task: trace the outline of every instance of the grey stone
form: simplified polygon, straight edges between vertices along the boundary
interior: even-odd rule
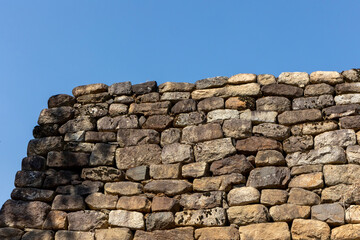
[[[66,106],[70,106],[72,107],[75,103],[76,102],[74,97],[66,94],[58,94],[51,96],[48,100],[48,108],[52,108]]]
[[[213,122],[221,121],[229,119],[234,119],[239,118],[239,111],[232,109],[216,109],[218,110],[213,110],[207,113],[207,121],[208,123]]]
[[[289,168],[285,167],[278,167],[268,166],[270,167],[266,167],[256,168],[251,171],[249,176],[247,182],[246,186],[253,187],[260,189],[267,188],[285,188],[290,179],[290,172]]]
[[[149,170],[147,166],[137,166],[139,167],[134,167],[127,170],[126,173],[126,178],[135,181],[142,181],[148,179],[149,179]]]
[[[114,103],[109,106],[109,113],[111,117],[116,116],[124,114],[126,114],[128,109],[128,106],[124,104],[118,103]]]
[[[142,184],[133,182],[126,181],[123,181],[119,182],[109,182],[105,184],[104,189],[105,193],[110,194],[115,194],[119,195],[130,196],[134,195],[141,194],[143,190],[143,188]]]
[[[271,96],[266,97],[260,98],[256,100],[256,110],[259,111],[275,111],[279,113],[281,113],[285,111],[290,111],[291,109],[291,104],[290,100],[285,97]]]
[[[360,147],[359,145],[355,145],[353,146],[348,146],[346,149],[346,154],[348,162],[349,163],[360,164]]]
[[[143,95],[138,96],[136,99],[137,102],[145,103],[152,102],[159,102],[160,100],[160,94],[157,92],[150,92],[152,93],[148,93]]]
[[[30,201],[36,201],[51,202],[53,199],[55,195],[55,192],[51,190],[40,189],[34,188],[16,188],[12,191],[11,196],[11,198],[15,200]]]
[[[347,83],[337,84],[335,87],[336,94],[341,95],[339,94],[354,93],[359,93],[360,91],[360,83],[358,82],[354,82],[350,83]]]
[[[230,155],[234,154],[236,151],[235,147],[233,146],[230,138],[225,138],[221,139],[218,139],[196,144],[194,148],[195,161],[200,162],[213,162],[213,161],[221,159]]]
[[[104,143],[108,142],[112,142],[116,141],[116,134],[112,132],[101,132],[89,131],[85,133],[85,141],[88,142],[104,142]]]
[[[22,164],[21,169],[24,170],[45,170],[46,166],[46,160],[44,157],[36,155],[34,155],[32,156],[26,157],[22,159]]]
[[[86,131],[90,131],[95,129],[95,125],[94,120],[86,116],[82,116],[68,121],[58,129],[60,134],[64,134],[70,132]]]
[[[169,196],[172,196],[188,192],[192,190],[192,184],[187,181],[183,180],[154,180],[145,184],[144,189],[145,192],[158,193],[163,193]]]
[[[160,131],[161,131],[167,128],[171,125],[173,121],[173,117],[172,117],[165,115],[150,115],[146,120],[144,124],[142,124],[142,128],[147,129],[154,129]]]
[[[339,122],[340,128],[345,129],[350,129],[350,128],[354,130],[359,130],[360,128],[360,116],[348,116],[346,117],[342,117]]]
[[[251,121],[242,120],[238,119],[227,119],[229,120],[225,120],[222,127],[224,134],[227,137],[231,137],[236,139],[240,139],[250,137],[251,135],[252,130],[252,126]]]
[[[117,103],[129,104],[134,102],[135,101],[133,97],[131,96],[127,96],[121,95],[123,96],[117,96],[114,98],[114,102]]]
[[[222,175],[234,173],[239,173],[245,175],[247,175],[253,168],[252,164],[248,161],[244,155],[237,155],[239,154],[232,156],[212,162],[210,167],[210,171],[211,171],[213,175]]]
[[[146,144],[158,144],[160,141],[160,135],[156,130],[150,129],[119,129],[117,133],[117,143],[118,141],[120,147],[124,147],[141,145]]]
[[[145,226],[143,214],[138,212],[122,210],[111,210],[109,214],[109,224],[113,226],[124,227],[132,229],[144,229]]]
[[[264,123],[274,123],[276,122],[276,118],[278,114],[277,112],[273,111],[253,111],[247,110],[240,114],[240,119],[250,121],[255,124]]]
[[[62,150],[64,144],[63,143],[63,138],[61,137],[54,136],[52,137],[48,137],[33,139],[29,141],[27,149],[27,155],[30,156],[39,155],[46,156],[48,152],[53,151],[58,151]]]
[[[173,228],[175,225],[175,220],[174,216],[172,212],[156,212],[154,213],[149,213],[151,214],[147,215],[146,222],[146,229],[149,231],[165,229]]]
[[[174,122],[174,127],[184,127],[192,125],[197,125],[205,122],[206,120],[206,115],[202,112],[192,112],[188,113],[181,113],[175,117]]]
[[[191,91],[195,88],[195,84],[183,82],[166,82],[164,83],[159,85],[159,91],[160,93],[169,92],[187,92]]]
[[[268,84],[270,85],[266,85],[261,88],[262,93],[266,96],[281,96],[290,98],[301,97],[303,94],[303,89],[298,87],[285,84]]]
[[[294,110],[311,109],[320,109],[334,105],[334,100],[332,95],[320,95],[322,96],[307,97],[297,98],[293,99],[292,105],[292,109]]]
[[[351,129],[344,129],[340,130],[331,131],[323,133],[322,133],[318,135],[314,138],[314,145],[315,149],[317,149],[323,147],[327,145],[344,147],[357,144],[356,143],[356,138],[355,131]]]
[[[147,93],[156,91],[157,87],[157,85],[156,81],[151,81],[147,82],[138,84],[132,85],[132,89],[133,93],[138,95],[145,94]]]
[[[317,220],[323,221],[327,223],[331,226],[336,226],[344,224],[344,210],[342,206],[338,203],[335,203],[331,204],[323,204],[312,206],[311,211],[311,218]]]
[[[195,100],[191,99],[187,99],[178,102],[171,108],[171,112],[175,114],[181,113],[192,112],[196,111],[196,107],[197,105]]]
[[[129,108],[129,113],[132,114],[144,114],[145,116],[154,115],[160,115],[167,114],[171,104],[169,101],[163,101],[165,102],[147,103],[139,103],[141,104],[132,103]]]
[[[335,91],[333,87],[325,83],[320,83],[318,84],[312,84],[305,87],[304,94],[306,96],[312,96],[329,95],[333,95]]]
[[[107,116],[99,119],[97,122],[97,125],[98,131],[114,131],[116,130],[126,128],[124,129],[131,128],[138,128],[138,120],[137,116],[133,115],[128,115],[130,116],[123,115],[125,116],[119,116],[112,118]]]
[[[348,94],[338,95],[334,97],[334,98],[336,105],[340,105],[355,104],[360,104],[360,95],[359,93],[355,93],[353,94]]]
[[[96,181],[101,181],[105,182],[112,181],[116,181],[123,180],[124,178],[124,172],[118,169],[112,167],[102,166],[98,166],[100,167],[92,168],[83,168],[82,171],[81,178]]]
[[[360,173],[360,166],[355,164],[345,164],[343,165],[325,165],[323,169],[325,184],[328,186],[333,186],[339,184],[348,184],[348,185],[357,183],[358,181],[358,177]]]
[[[64,137],[64,141],[67,142],[72,142],[70,141],[77,142],[81,142],[85,140],[85,131],[78,131],[80,132],[70,133],[66,133]]]
[[[220,109],[224,108],[224,99],[220,97],[212,97],[199,101],[197,107],[199,111],[203,111],[208,112],[216,109]]]
[[[42,110],[39,117],[38,122],[39,125],[60,123],[64,123],[73,118],[74,114],[74,110],[72,107],[68,106],[64,106],[62,107],[57,107],[53,108],[45,109]]]
[[[85,210],[83,211],[79,211],[70,213],[67,215],[68,221],[68,230],[75,231],[89,231],[96,228],[103,228],[107,226],[107,218],[106,214],[98,211],[89,210]]]
[[[195,86],[196,84],[196,89],[204,89],[217,87],[221,87],[225,85],[227,83],[228,77],[218,76],[219,77],[215,77],[203,79],[196,81]]]
[[[182,194],[180,200],[180,202],[179,200],[181,206],[186,210],[193,209],[208,209],[218,207],[222,207],[222,203],[224,199],[224,193],[220,191],[214,191],[210,192],[202,193]]]
[[[303,152],[309,150],[313,148],[313,137],[309,135],[304,135],[302,136],[292,136],[288,138],[283,141],[283,148],[286,153]]]
[[[154,144],[145,144],[143,145],[126,147],[124,148],[118,148],[116,151],[116,164],[119,169],[126,169],[143,165],[158,164],[162,163],[161,162],[161,149],[158,145]]]
[[[90,156],[89,166],[109,165],[113,165],[114,161],[114,154],[117,146],[115,145],[108,144],[104,143],[96,143],[93,151]]]
[[[223,137],[223,133],[221,127],[221,125],[217,123],[208,123],[210,124],[206,124],[197,126],[189,126],[185,127],[182,131],[182,135],[181,142],[186,143],[195,143],[216,139],[221,138]]]
[[[278,115],[278,120],[280,124],[289,125],[301,123],[305,122],[309,122],[313,121],[322,120],[322,115],[320,110],[316,109],[304,109],[306,110],[286,111]]]
[[[57,231],[55,235],[55,240],[71,239],[72,240],[94,240],[94,233],[90,232],[73,231],[59,230],[61,231]]]
[[[253,133],[255,134],[259,134],[266,137],[271,138],[278,140],[283,140],[290,136],[290,128],[286,126],[278,124],[272,123],[262,123],[253,127]]]
[[[127,81],[128,82],[121,82],[112,84],[108,89],[108,92],[112,95],[130,95],[132,93],[131,86],[131,82]]]
[[[79,104],[75,104],[75,116],[79,117],[84,116],[86,116],[92,118],[99,118],[104,116],[108,114],[109,110],[108,112],[109,104],[107,103],[96,103],[94,104],[84,104],[86,105]]]
[[[16,173],[15,182],[15,186],[18,187],[30,187],[41,188],[42,185],[45,177],[45,175],[43,172],[37,171],[19,171]]]
[[[255,160],[256,167],[271,166],[279,166],[286,165],[286,162],[284,157],[281,152],[274,150],[264,150],[262,151],[258,151]]]
[[[348,70],[341,72],[341,74],[346,82],[356,82],[360,81],[360,73],[359,69],[351,69],[349,70]]]
[[[176,128],[170,128],[161,132],[161,137],[160,142],[161,146],[164,146],[168,144],[177,143],[180,141],[181,135],[181,130]]]
[[[84,95],[77,97],[77,102],[80,103],[84,104],[89,103],[101,103],[105,102],[111,98],[111,97],[108,92],[104,92],[102,93],[90,94]]]
[[[187,163],[192,162],[194,158],[193,154],[193,150],[191,145],[176,143],[172,143],[174,144],[169,144],[164,146],[162,150],[161,156],[162,162],[163,164],[176,163]]]
[[[164,92],[161,97],[161,101],[180,101],[185,99],[189,99],[191,94],[190,92]]]
[[[288,203],[292,204],[301,205],[307,205],[309,206],[316,205],[320,204],[320,198],[316,193],[300,188],[292,188],[290,191],[288,201]]]

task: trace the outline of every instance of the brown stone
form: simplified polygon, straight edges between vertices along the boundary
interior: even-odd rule
[[[163,130],[169,127],[171,124],[173,120],[173,118],[169,116],[163,115],[152,115],[151,117],[150,115],[142,126],[142,128],[147,129],[162,130]]]
[[[109,93],[105,92],[104,93],[90,94],[84,95],[77,97],[77,102],[84,104],[87,103],[101,103],[105,102],[110,99],[110,97]]]
[[[142,184],[133,182],[125,181],[121,181],[123,182],[116,182],[106,183],[104,187],[105,193],[110,194],[124,195],[127,196],[136,195],[142,193],[143,188]]]
[[[273,189],[263,189],[261,192],[261,194],[260,203],[264,204],[266,206],[270,206],[283,204],[287,202],[288,194],[289,193],[285,190]]]
[[[318,96],[327,94],[329,95],[333,95],[335,91],[334,92],[334,87],[331,86],[325,83],[322,83],[318,84],[312,84],[305,87],[304,94],[306,96]]]
[[[210,162],[221,159],[230,155],[234,154],[236,151],[235,147],[233,146],[230,138],[225,138],[221,139],[217,139],[200,143],[197,143],[194,148],[194,152],[195,160],[199,162]]]
[[[282,113],[278,116],[278,120],[280,124],[289,125],[295,124],[312,121],[322,120],[322,115],[320,110],[316,109],[306,109],[306,110],[286,111]]]
[[[175,179],[180,178],[181,172],[181,168],[180,164],[161,164],[159,165],[150,165],[150,177],[154,179]]]
[[[185,178],[193,178],[202,177],[208,174],[209,167],[207,163],[203,162],[197,162],[188,164],[182,166],[182,176]]]
[[[160,142],[161,146],[164,146],[168,144],[176,143],[180,142],[181,134],[181,130],[176,128],[170,128],[163,131],[162,130]]]
[[[35,230],[30,230],[25,233],[21,239],[22,240],[31,240],[35,239],[48,240],[53,240],[54,238],[54,233],[53,231]]]
[[[279,152],[275,150],[265,150],[263,151],[258,151],[258,152],[255,159],[255,163],[257,167],[268,166],[277,166],[286,165],[286,162],[281,152]]]
[[[256,188],[250,187],[241,187],[239,188],[235,188],[231,190],[230,191],[227,195],[227,198],[229,206],[237,206],[246,205],[254,203],[259,203],[260,197],[260,193]]]
[[[154,102],[159,102],[160,100],[160,94],[157,92],[153,92],[149,93],[146,94],[142,95],[141,95],[136,98],[137,102],[145,103]]]
[[[98,192],[91,194],[85,198],[85,202],[88,206],[89,208],[94,210],[111,209],[115,209],[118,198],[118,196],[100,193]]]
[[[107,103],[91,103],[89,104],[75,104],[75,116],[79,116],[78,117],[82,116],[86,116],[92,118],[99,118],[104,116],[108,114],[109,104]]]
[[[88,142],[112,142],[116,141],[116,134],[112,132],[101,132],[89,131],[85,133],[85,141]]]
[[[111,95],[130,95],[132,93],[131,88],[131,82],[129,81],[125,82],[121,82],[112,84],[108,89],[108,90]]]
[[[68,228],[67,227],[67,213],[62,211],[50,211],[46,218],[46,219],[43,225],[43,229],[59,230]]]
[[[53,137],[48,137],[33,139],[29,141],[27,149],[27,155],[30,156],[38,155],[45,156],[51,151],[61,151],[63,147],[63,138],[61,137],[51,136]]]
[[[266,96],[281,96],[291,98],[299,97],[303,95],[303,89],[298,87],[285,84],[272,84],[264,86],[261,89],[262,93]]]
[[[85,210],[85,205],[84,201],[82,197],[78,195],[56,195],[54,200],[52,204],[52,210],[71,211]]]
[[[146,229],[149,231],[173,228],[175,225],[174,220],[174,214],[171,212],[154,212],[156,213],[151,213],[147,215],[146,220]]]
[[[160,134],[156,131],[152,129],[119,129],[117,133],[117,142],[119,143],[120,147],[124,147],[140,145],[147,144],[158,144],[160,141]]]
[[[221,125],[217,123],[208,123],[210,124],[206,124],[197,126],[189,126],[184,128],[182,132],[182,137],[181,142],[186,143],[194,143],[206,141],[221,138],[223,137],[223,133],[221,127]]]
[[[258,204],[251,204],[253,205],[238,206],[234,206],[227,209],[227,214],[230,224],[236,224],[242,226],[242,225],[246,225],[254,223],[260,223],[267,222],[269,219],[269,215],[268,210],[264,205]]]
[[[324,132],[338,129],[338,125],[337,122],[333,121],[329,121],[325,120],[326,121],[316,122],[310,122],[297,125],[296,125],[291,128],[291,131],[293,135],[303,135],[301,134],[308,135],[316,135]]]
[[[356,82],[360,81],[360,70],[358,69],[351,69],[349,70],[348,70],[341,72],[341,74],[346,82]]]
[[[44,125],[38,126],[40,125],[38,125],[33,128],[33,132],[32,133],[35,139],[36,138],[40,138],[52,136],[56,136],[59,135],[58,129],[60,128],[59,124],[48,124]]]
[[[270,96],[266,97],[260,98],[256,100],[256,110],[259,111],[275,111],[279,113],[281,113],[285,111],[290,111],[291,109],[291,104],[290,100],[284,97],[273,96]]]
[[[15,186],[18,187],[35,187],[39,188],[42,186],[44,179],[45,176],[43,172],[37,171],[19,171],[16,173],[15,182]]]
[[[315,71],[317,72],[312,72],[310,75],[310,82],[313,83],[326,83],[331,85],[335,85],[336,84],[341,83],[344,81],[342,77],[338,72],[332,71]]]
[[[228,191],[231,189],[232,185],[237,184],[245,183],[246,179],[243,175],[237,173],[233,173],[231,174],[212,177],[208,177],[198,178],[194,179],[193,184],[193,190],[196,191],[206,192],[211,191]]]
[[[91,168],[83,168],[82,171],[81,178],[96,181],[101,181],[105,182],[114,181],[119,181],[124,179],[124,172],[118,169],[112,167],[100,166],[101,167]]]
[[[253,224],[246,226],[242,226],[239,228],[240,238],[242,240],[290,240],[291,238],[288,224],[284,222],[278,222],[274,223],[263,223]]]
[[[200,228],[195,230],[195,239],[200,240],[215,240],[219,239],[226,240],[240,240],[238,231],[239,230],[234,227],[230,226],[231,227],[210,227]]]
[[[187,181],[183,180],[154,180],[147,183],[145,184],[144,189],[145,192],[158,193],[163,193],[169,196],[172,196],[188,192],[192,190],[192,184]]]
[[[171,104],[169,101],[163,101],[165,102],[147,103],[139,103],[141,104],[132,103],[129,108],[129,113],[132,114],[144,114],[145,116],[154,115],[158,115],[167,114]]]
[[[152,200],[151,209],[153,212],[162,211],[172,211],[170,212],[178,211],[179,209],[179,202],[177,199],[166,197],[161,197],[155,196]]]
[[[227,83],[228,77],[220,76],[216,76],[218,77],[215,77],[203,79],[196,81],[196,89],[204,89],[217,87],[221,87],[225,85]]]
[[[70,213],[69,212],[67,216],[68,220],[68,230],[75,231],[88,231],[97,228],[103,228],[107,226],[107,218],[106,214],[99,211],[87,210],[83,210],[85,211],[79,211]]]
[[[94,148],[90,156],[89,165],[91,166],[108,165],[112,166],[114,162],[114,157],[115,151],[117,146],[115,145],[104,143],[96,143]]]
[[[55,235],[55,240],[71,239],[72,240],[94,240],[94,233],[90,232],[73,231],[69,231],[61,230],[62,231],[57,231]]]
[[[219,97],[211,97],[200,101],[197,106],[198,110],[200,111],[204,111],[206,112],[218,109],[220,109],[224,108],[224,99]]]
[[[108,88],[108,86],[102,83],[95,83],[97,84],[92,84],[79,86],[74,88],[72,91],[73,95],[76,97],[82,96],[82,95],[99,93],[103,92],[107,92]]]
[[[295,166],[291,168],[291,175],[298,175],[306,173],[321,172],[322,172],[323,166],[324,165],[318,164],[314,165],[307,165]]]
[[[316,220],[304,219],[295,219],[293,222],[291,229],[292,239],[295,240],[309,240],[313,239],[326,240],[330,239],[330,227],[325,223],[321,221]]]
[[[70,132],[86,131],[90,131],[95,129],[95,124],[93,119],[86,116],[83,116],[72,119],[68,121],[59,128],[59,132],[60,134],[64,134]]]
[[[150,232],[143,231],[141,230],[137,230],[136,232],[133,240],[155,240],[153,239],[160,240],[179,239],[179,238],[183,240],[193,240],[194,229],[191,227],[184,227],[182,228],[178,228],[167,230],[157,230]]]
[[[253,136],[246,139],[236,141],[236,150],[240,152],[247,153],[256,153],[257,151],[264,150],[275,150],[282,151],[282,148],[281,143],[275,140],[263,137],[259,137]]]
[[[138,95],[145,94],[151,92],[153,92],[157,90],[157,82],[155,81],[148,81],[148,82],[132,85],[132,89],[133,93]]]
[[[225,98],[239,96],[258,96],[260,93],[260,85],[256,83],[246,83],[248,84],[236,85],[237,86],[232,85],[228,85],[224,87],[220,88],[206,89],[194,90],[191,95],[192,99],[197,100],[199,100],[212,97],[221,97]]]
[[[275,76],[274,76],[270,74],[259,74],[257,77],[257,81],[260,85],[264,86],[262,85],[267,85],[276,83],[276,80]]]
[[[320,198],[316,193],[300,188],[292,188],[290,191],[288,201],[288,203],[292,204],[301,205],[305,205],[310,206],[320,204]]]
[[[76,102],[74,97],[71,96],[66,94],[57,94],[59,95],[54,95],[49,98],[48,103],[48,107],[51,108],[59,107],[64,106],[73,106],[75,103]]]
[[[339,122],[340,128],[345,129],[347,129],[360,130],[360,116],[346,116],[348,117],[344,117],[340,118]]]
[[[312,189],[321,188],[324,186],[323,177],[323,176],[322,172],[316,172],[318,173],[314,173],[302,174],[297,176],[291,179],[290,183],[289,184],[289,188],[302,188],[312,190]]]
[[[190,97],[191,93],[189,92],[166,92],[164,93],[163,93],[160,100],[163,101],[170,101],[174,102],[183,100],[191,98]]]
[[[325,184],[328,186],[333,186],[339,184],[349,184],[347,185],[359,183],[358,182],[358,177],[360,173],[360,166],[356,164],[346,164],[342,165],[325,165],[323,169]]]
[[[259,189],[266,188],[285,188],[290,179],[290,172],[289,168],[285,167],[276,167],[270,166],[272,167],[266,167],[256,168],[251,171],[246,184],[248,186],[254,187]]]
[[[237,74],[229,78],[228,81],[229,84],[242,84],[247,83],[256,82],[256,80],[257,76],[255,74],[243,73],[239,73],[241,74]]]
[[[39,125],[49,124],[53,124],[60,123],[58,124],[64,123],[69,120],[73,118],[74,114],[74,110],[72,107],[68,106],[64,106],[62,107],[57,107],[53,108],[45,109],[42,110],[39,117],[38,122]]]
[[[231,137],[237,139],[241,139],[246,138],[251,136],[252,130],[252,126],[251,121],[244,120],[238,119],[229,119],[224,121],[223,126],[222,128],[226,137]]]
[[[166,82],[164,83],[159,85],[159,91],[160,93],[169,92],[186,92],[191,91],[195,88],[195,84],[183,82]]]
[[[68,151],[60,152],[52,151],[48,153],[47,162],[47,166],[52,167],[61,167],[65,168],[78,167],[83,167],[88,165],[89,161],[89,154],[85,153],[67,152]]]
[[[252,131],[254,134],[258,134],[269,138],[272,138],[276,140],[283,140],[290,136],[290,128],[286,126],[278,124],[272,123],[261,123],[261,124],[254,126]]]
[[[125,116],[118,116],[113,118],[106,116],[102,118],[101,118],[97,121],[97,125],[98,131],[114,131],[119,129],[138,128],[138,120],[137,116],[133,115],[128,115],[130,116],[123,115]]]
[[[308,206],[301,206],[293,204],[282,204],[284,205],[279,205],[271,207],[269,210],[271,216],[274,221],[279,222],[283,221],[287,222],[291,222],[293,220],[297,218],[308,218],[310,215],[310,207]]]
[[[360,224],[346,224],[346,225],[338,227],[332,229],[331,235],[331,239],[334,240],[357,240],[360,235]]]
[[[143,145],[126,147],[124,148],[118,148],[116,151],[116,164],[119,169],[127,169],[133,167],[144,165],[156,164],[160,164],[161,162],[161,149],[158,145],[154,144],[145,144]]]
[[[179,226],[196,226],[201,227],[220,226],[224,226],[226,223],[226,214],[225,209],[217,207],[215,208],[209,209],[189,210],[178,212],[175,215],[175,224]]]
[[[210,170],[213,174],[214,175],[222,175],[234,173],[239,173],[245,175],[247,175],[253,168],[253,167],[249,161],[248,161],[244,155],[235,155],[230,157],[229,157],[219,160],[212,162],[211,167],[210,165]]]
[[[224,193],[220,191],[214,191],[210,192],[202,193],[182,194],[180,200],[180,202],[179,200],[181,206],[186,210],[193,209],[208,209],[216,207],[222,207],[222,203],[225,197]]]
[[[132,196],[128,197],[129,196],[123,196],[119,198],[119,199],[116,206],[117,209],[122,209],[131,211],[150,212],[151,204],[151,203],[147,198],[146,196]]]
[[[15,200],[32,201],[36,201],[51,202],[53,199],[55,195],[55,192],[51,190],[40,189],[34,188],[16,188],[12,191],[11,196],[11,198]]]
[[[119,240],[117,239],[126,240],[131,240],[133,239],[133,235],[131,231],[129,229],[125,228],[111,228],[109,229],[95,229],[95,239],[108,240]]]
[[[191,99],[187,99],[178,102],[171,108],[171,112],[175,114],[182,113],[192,112],[196,111],[196,107],[197,105],[195,100]]]
[[[308,135],[305,135],[301,136],[292,136],[283,141],[283,148],[286,153],[301,152],[312,149],[313,147],[313,137]]]
[[[206,120],[206,115],[202,112],[192,112],[188,113],[181,113],[175,117],[174,122],[174,127],[184,127],[192,125],[197,125],[205,122]]]
[[[255,108],[255,99],[250,97],[241,96],[239,97],[231,97],[225,101],[225,108],[230,109],[242,110],[249,109],[254,110]]]

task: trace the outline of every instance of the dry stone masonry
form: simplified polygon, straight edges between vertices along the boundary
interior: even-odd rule
[[[283,72],[277,79],[272,75],[239,74],[231,77],[216,77],[199,80],[195,83],[166,82],[158,86],[155,81],[133,85],[129,82],[114,83],[111,87],[104,84],[92,84],[73,88],[73,96],[62,94],[50,97],[47,109],[42,110],[33,132],[34,138],[28,143],[27,156],[22,161],[22,170],[17,172],[11,198],[2,206],[0,214],[0,239],[81,240],[168,240],[173,239],[194,240],[269,240],[312,239],[353,240],[360,238],[360,69],[341,72],[320,71],[309,74],[302,72]]]

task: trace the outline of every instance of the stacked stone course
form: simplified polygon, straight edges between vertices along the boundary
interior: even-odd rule
[[[257,240],[322,239],[345,240],[360,239],[360,69],[352,69],[341,73],[320,71],[309,74],[301,72],[284,72],[277,79],[272,75],[239,74],[231,77],[216,77],[199,80],[195,84],[168,82],[159,85],[154,81],[133,85],[129,82],[116,83],[110,86],[103,84],[92,84],[73,88],[73,96],[62,94],[50,97],[47,109],[42,110],[33,132],[34,138],[28,143],[27,156],[22,161],[22,170],[16,173],[14,190],[0,212],[0,239],[110,240],[114,239],[135,240],[166,239],[203,240],[208,239]]]

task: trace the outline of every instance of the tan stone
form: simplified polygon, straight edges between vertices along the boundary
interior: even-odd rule
[[[143,188],[142,184],[133,182],[123,181],[121,182],[116,182],[106,183],[104,187],[105,193],[112,194],[123,195],[127,196],[136,195],[142,193]]]
[[[301,206],[293,204],[282,204],[284,205],[279,205],[271,207],[269,210],[269,212],[271,216],[274,221],[283,221],[290,222],[295,219],[298,218],[308,218],[310,215],[310,207],[308,206]]]
[[[254,204],[252,205],[238,206],[234,206],[227,209],[227,213],[229,221],[232,224],[242,225],[246,225],[254,223],[260,223],[267,222],[269,218],[269,214],[267,209],[264,205],[258,204]]]
[[[309,74],[305,72],[284,72],[280,74],[278,78],[278,83],[282,83],[292,85],[298,86],[299,87],[303,87],[309,84],[310,79],[309,78]]]
[[[66,229],[67,227],[67,213],[62,211],[50,211],[45,220],[43,225],[43,229],[59,230]]]
[[[145,192],[158,193],[163,193],[169,196],[172,196],[184,193],[191,191],[192,187],[192,184],[187,181],[183,180],[154,180],[145,184],[144,189]]]
[[[360,206],[358,205],[350,205],[345,211],[345,219],[346,223],[350,223],[354,224],[356,223],[360,223]]]
[[[132,240],[133,236],[132,232],[129,229],[125,228],[112,228],[108,229],[95,229],[95,239],[108,240],[120,240],[118,239],[125,240]]]
[[[77,240],[94,240],[94,233],[90,232],[73,231],[69,231],[61,230],[62,231],[57,231],[55,235],[55,240],[62,240],[66,239]]]
[[[145,196],[129,196],[131,197],[125,196],[121,196],[123,197],[120,197],[115,208],[120,209],[132,211],[149,212],[150,212],[151,204],[150,200]]]
[[[243,240],[289,240],[291,239],[288,224],[283,222],[278,222],[276,223],[263,223],[253,224],[245,226],[241,226],[239,229],[240,235],[240,239]]]
[[[240,84],[256,82],[256,76],[255,74],[241,73],[236,75],[235,75],[229,78],[228,81],[229,84]]]
[[[133,240],[165,240],[176,239],[189,240],[193,240],[194,229],[191,227],[184,227],[182,228],[178,228],[167,230],[157,230],[150,232],[149,232],[138,230],[136,232]]]
[[[188,164],[182,166],[182,176],[185,178],[190,178],[188,177],[196,178],[205,176],[208,172],[208,164],[205,162],[197,162]]]
[[[331,236],[331,240],[358,240],[360,235],[360,224],[349,224],[335,228],[332,229]]]
[[[212,97],[221,97],[225,98],[239,96],[256,96],[260,94],[260,85],[256,83],[246,83],[248,84],[236,85],[238,86],[229,85],[221,88],[207,89],[196,90],[192,92],[191,97],[195,100],[199,100]]]
[[[73,95],[76,97],[77,97],[88,94],[93,94],[98,93],[105,92],[108,90],[108,86],[102,83],[95,83],[97,84],[92,84],[79,86],[74,88],[72,91]]]
[[[124,227],[132,229],[144,229],[145,225],[144,218],[142,213],[130,211],[122,210],[112,210],[109,214],[109,224],[113,226]]]
[[[195,239],[198,240],[220,240],[218,239],[225,240],[240,240],[239,235],[238,229],[234,228],[236,227],[210,227],[200,228],[195,230]]]
[[[315,193],[304,189],[298,188],[292,188],[290,191],[289,196],[288,203],[293,204],[302,205],[306,205],[310,206],[320,204],[320,197]]]
[[[181,173],[181,168],[180,164],[161,164],[159,165],[150,165],[150,177],[154,179],[176,179],[180,177]]]
[[[99,211],[87,210],[83,210],[85,211],[80,211],[68,213],[67,217],[68,219],[68,230],[75,231],[89,231],[93,229],[99,228],[103,228],[107,227],[108,223],[107,222],[107,215],[104,213]]]
[[[113,195],[109,195],[101,193],[93,193],[86,197],[85,200],[86,204],[88,205],[90,209],[100,210],[105,209],[115,209],[118,198],[118,196]]]
[[[194,179],[193,184],[193,190],[196,191],[219,191],[217,190],[224,191],[229,191],[231,188],[233,184],[237,184],[244,183],[246,179],[243,175],[234,173],[233,174],[217,176],[213,177],[208,177],[198,178]]]
[[[236,206],[245,205],[253,203],[259,203],[260,197],[260,193],[256,188],[250,187],[241,187],[239,188],[235,188],[231,190],[230,191],[227,196],[228,202],[230,206]]]
[[[291,230],[292,238],[294,240],[310,240],[314,239],[325,240],[329,240],[330,238],[330,227],[325,223],[321,221],[316,220],[304,219],[295,219],[292,224]]]
[[[275,76],[274,76],[270,74],[261,74],[257,76],[257,82],[262,86],[276,83],[276,80]]]
[[[326,83],[331,85],[335,85],[336,84],[341,83],[344,81],[342,77],[338,72],[332,71],[315,71],[317,72],[312,72],[310,75],[310,83]]]
[[[199,162],[212,162],[223,158],[233,154],[237,152],[235,148],[232,144],[231,138],[223,138],[221,139],[217,139],[200,143],[196,144],[194,148],[195,161]]]
[[[285,190],[273,189],[263,189],[261,192],[261,194],[260,203],[264,204],[266,206],[270,206],[283,204],[287,202],[288,194],[289,193]]]
[[[152,200],[151,206],[151,210],[154,212],[161,211],[175,211],[179,210],[179,202],[177,199],[166,197],[161,197],[155,196]]]
[[[179,226],[196,226],[201,227],[220,226],[224,226],[226,223],[226,214],[225,209],[218,207],[210,209],[191,210],[188,210],[180,212],[175,213],[175,224]]]
[[[321,188],[324,186],[323,177],[323,173],[321,172],[316,172],[318,173],[314,173],[302,174],[297,176],[291,179],[291,180],[289,183],[289,188],[302,188],[311,190],[314,189]]]

